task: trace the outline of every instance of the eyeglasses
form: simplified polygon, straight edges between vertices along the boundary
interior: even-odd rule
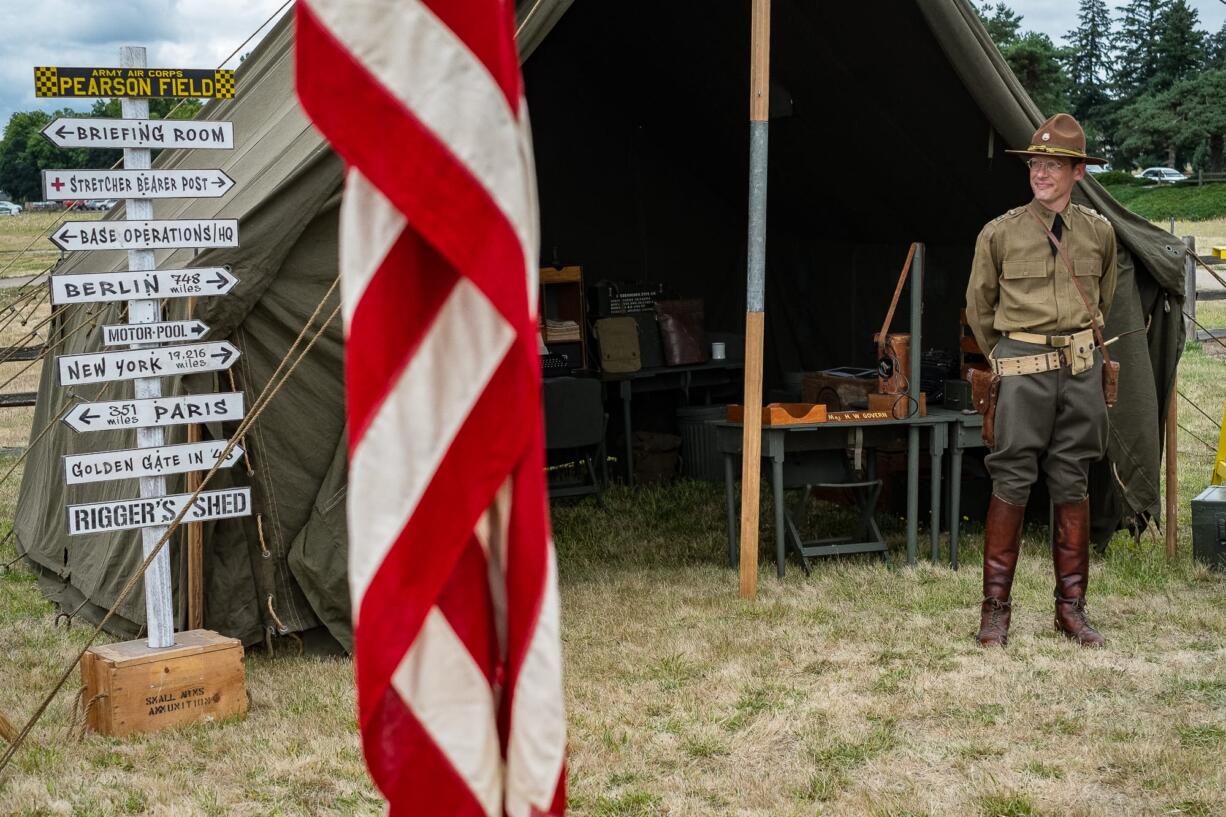
[[[1026,163],[1032,173],[1044,172],[1048,175],[1054,175],[1069,166],[1063,162],[1058,160],[1047,160],[1031,158]]]

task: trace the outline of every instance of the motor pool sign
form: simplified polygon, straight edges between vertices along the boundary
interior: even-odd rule
[[[226,69],[201,69],[39,66],[34,68],[35,97],[62,98],[116,97],[133,98],[233,98],[235,93],[234,71]]]

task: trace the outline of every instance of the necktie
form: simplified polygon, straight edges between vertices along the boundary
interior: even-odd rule
[[[1056,214],[1051,229],[1051,231],[1057,240],[1061,239],[1062,237],[1063,222],[1060,214]],[[1051,246],[1051,252],[1054,257],[1057,253],[1057,245],[1049,238],[1049,243]]]

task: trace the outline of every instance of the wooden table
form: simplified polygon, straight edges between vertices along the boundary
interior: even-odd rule
[[[763,426],[762,431],[762,458],[771,460],[771,473],[774,501],[777,576],[783,577],[785,569],[786,529],[784,498],[784,469],[788,452],[794,452],[847,449],[849,436],[857,446],[865,450],[871,464],[875,449],[907,437],[912,429],[928,428],[932,483],[930,506],[932,547],[935,553],[939,542],[941,483],[941,464],[954,412],[944,413],[929,412],[928,416],[897,420],[893,419],[778,426]],[[738,512],[735,490],[738,469],[737,464],[742,448],[742,425],[733,423],[716,423],[718,449],[724,454],[728,543],[730,564],[737,564],[739,545],[737,530]],[[909,506],[918,506],[918,462],[909,461],[907,485]],[[915,524],[908,524],[908,564],[915,564],[917,531]],[[846,551],[834,549],[830,553],[877,551],[876,547]]]
[[[617,383],[622,404],[625,447],[626,484],[633,487],[634,483],[631,408],[633,393],[675,390],[682,390],[688,402],[690,389],[711,388],[740,382],[734,373],[744,369],[743,361],[718,360],[700,364],[649,368],[627,373],[600,373],[600,380],[607,384]]]
[[[967,413],[939,408],[929,410],[930,416],[945,417],[948,421],[948,445],[950,449],[949,512],[950,554],[950,568],[956,570],[958,567],[958,558],[960,535],[960,513],[963,452],[968,449],[986,447],[982,439],[983,416],[975,412]],[[937,561],[938,553],[934,538],[933,561]]]

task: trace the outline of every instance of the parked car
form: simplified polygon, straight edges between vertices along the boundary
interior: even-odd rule
[[[1112,171],[1112,166],[1109,164],[1098,165],[1088,164],[1086,167],[1088,173],[1094,175]]]
[[[86,200],[79,209],[99,211],[104,211],[108,210],[115,205],[116,199],[103,199],[99,200]]]
[[[39,211],[55,211],[60,209],[60,205],[58,202],[50,201],[34,201],[28,203],[27,208],[30,212]]]
[[[9,201],[0,201],[0,215],[15,216],[19,214],[22,210],[21,206]]]
[[[1187,176],[1173,169],[1164,167],[1152,167],[1146,169],[1141,172],[1140,177],[1159,183],[1173,183],[1186,180]]]

